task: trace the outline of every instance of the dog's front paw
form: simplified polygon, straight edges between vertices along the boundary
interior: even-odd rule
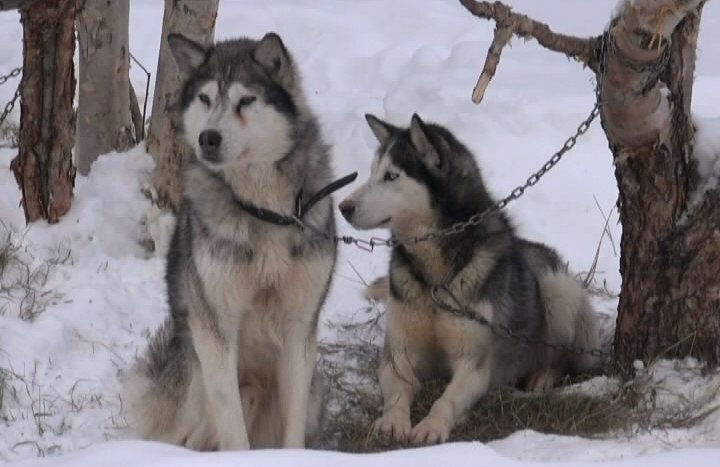
[[[377,435],[388,437],[398,442],[406,442],[410,436],[411,428],[411,423],[409,415],[396,411],[393,411],[386,413],[375,422],[373,426],[373,432]]]
[[[250,446],[247,436],[236,436],[234,437],[220,440],[218,448],[222,451],[226,451],[249,450]]]
[[[450,427],[437,417],[428,416],[416,425],[411,431],[410,438],[413,444],[420,445],[426,445],[442,443],[446,442],[449,437],[450,431]]]

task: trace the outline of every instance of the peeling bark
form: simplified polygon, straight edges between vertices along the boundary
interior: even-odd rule
[[[171,33],[179,33],[201,44],[209,45],[213,42],[215,22],[219,0],[166,0],[163,23],[161,46],[158,65],[150,126],[146,140],[147,151],[152,155],[156,163],[154,178],[154,185],[160,206],[176,209],[179,205],[182,194],[181,172],[186,160],[193,157],[192,149],[177,136],[180,125],[178,107],[181,79],[167,42],[167,36]]]
[[[22,193],[22,202],[27,223],[46,218],[51,223],[57,222],[70,209],[75,172],[72,162],[73,132],[73,101],[75,86],[73,58],[75,45],[75,34],[74,21],[76,9],[76,0],[47,0],[33,4],[20,11],[24,34],[23,73],[21,84],[21,110],[19,144],[19,155],[12,161],[11,166]]]
[[[720,204],[717,190],[711,192],[693,212],[688,212],[688,200],[695,187],[691,152],[694,133],[690,111],[700,13],[699,1],[690,1],[677,8],[658,9],[654,15],[645,11],[641,18],[647,18],[650,24],[629,24],[627,30],[619,29],[616,33],[626,46],[616,64],[609,58],[608,75],[616,77],[603,86],[603,123],[615,158],[616,174],[620,190],[620,216],[623,226],[621,268],[623,280],[616,331],[616,359],[620,369],[630,374],[634,359],[648,361],[659,355],[672,356],[693,355],[714,366],[720,362]]]

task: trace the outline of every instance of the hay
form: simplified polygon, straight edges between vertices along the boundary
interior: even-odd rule
[[[405,447],[380,438],[371,433],[372,423],[381,415],[382,403],[377,374],[382,349],[378,344],[382,337],[382,311],[375,305],[362,311],[368,316],[363,322],[337,326],[341,344],[320,343],[321,367],[326,375],[330,393],[328,411],[320,448],[351,452],[373,452]],[[560,389],[541,394],[529,393],[509,388],[492,390],[478,402],[464,422],[453,430],[450,441],[462,441],[477,440],[485,442],[505,437],[518,430],[530,429],[542,432],[593,437],[628,428],[633,421],[628,415],[631,391],[627,389],[598,396],[594,396],[577,391],[568,392]],[[417,396],[411,412],[413,425],[421,420],[429,411],[433,403],[441,394],[447,384],[444,380],[427,381]]]
[[[629,429],[634,420],[628,415],[631,410],[628,397],[618,394],[594,396],[578,392],[567,393],[559,389],[545,393],[529,393],[509,388],[503,388],[491,391],[478,402],[466,419],[452,431],[449,441],[478,441],[485,442],[503,438],[519,430],[528,429],[540,432],[588,437],[599,437],[616,431]],[[343,399],[343,404],[328,419],[322,444],[323,448],[351,452],[374,452],[407,447],[375,436],[371,432],[372,422],[381,415],[382,399],[378,389],[376,377],[372,376],[374,386],[366,384],[356,386],[344,384],[345,378],[333,385],[333,390],[337,391],[334,399]],[[425,383],[410,411],[413,425],[420,421],[429,411],[433,403],[442,393],[447,384],[446,380],[434,380]],[[365,355],[372,354],[370,349],[366,349]],[[374,349],[378,356],[380,349]]]
[[[635,379],[624,384],[609,378],[596,378],[583,383],[584,378],[568,379],[559,387],[545,393],[529,393],[510,388],[492,390],[479,401],[464,421],[453,429],[449,441],[477,441],[486,442],[503,438],[517,431],[527,429],[544,433],[596,438],[616,437],[659,428],[695,426],[719,407],[710,408],[702,401],[662,407],[656,403],[655,397],[662,392],[662,384],[647,375],[640,375]],[[375,452],[408,447],[378,437],[371,433],[372,423],[381,415],[382,401],[377,376],[381,352],[383,312],[374,305],[362,311],[368,316],[361,323],[338,325],[338,343],[320,343],[321,366],[326,376],[329,389],[328,411],[322,437],[318,448],[352,452]],[[436,380],[424,383],[411,410],[411,418],[413,425],[422,419],[445,388],[447,381]]]

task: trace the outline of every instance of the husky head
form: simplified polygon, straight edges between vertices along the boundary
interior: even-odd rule
[[[184,81],[180,102],[184,135],[200,161],[214,171],[243,164],[271,164],[283,158],[290,149],[293,129],[303,106],[298,73],[292,59],[278,34],[269,33],[260,40],[240,39],[224,41],[206,48],[181,35],[171,34],[166,38]]]
[[[370,115],[366,115],[366,119],[380,146],[372,163],[369,179],[339,205],[344,218],[357,229],[390,228],[394,233],[413,234],[420,228],[445,227],[467,219],[473,214],[491,205],[492,201],[483,185],[480,174],[472,153],[445,128],[435,124],[427,124],[415,113],[408,129],[399,128]]]

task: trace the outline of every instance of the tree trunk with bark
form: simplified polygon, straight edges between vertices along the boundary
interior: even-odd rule
[[[131,94],[129,76],[129,0],[115,0],[111,2],[103,0],[85,0],[77,18],[79,53],[79,87],[76,144],[76,159],[78,171],[84,175],[89,173],[91,165],[100,155],[113,151],[125,151],[136,143],[137,137],[131,111]]]
[[[564,53],[586,65],[597,74],[602,124],[612,152],[619,192],[618,207],[623,228],[620,267],[622,281],[615,337],[615,361],[620,372],[630,376],[636,359],[648,362],[659,356],[695,356],[713,366],[720,363],[720,189],[706,192],[696,206],[688,203],[699,182],[693,158],[694,129],[690,111],[697,42],[703,0],[636,0],[624,3],[604,35],[590,38],[578,38],[554,33],[548,26],[513,12],[504,4],[459,0],[475,16],[496,20],[497,27],[486,65],[474,93],[477,101],[481,99],[493,75],[510,30],[517,36],[535,39],[546,48]]]
[[[179,33],[203,45],[210,45],[213,41],[215,23],[219,0],[166,0],[163,22],[161,43],[149,132],[146,141],[147,149],[156,162],[154,181],[158,204],[175,209],[179,206],[182,194],[181,174],[185,161],[193,156],[192,149],[177,136],[180,125],[178,104],[180,92],[181,79],[167,42],[167,36],[172,33]]]
[[[76,0],[46,0],[31,3],[20,11],[24,32],[23,75],[21,83],[21,110],[19,144],[19,155],[12,161],[11,166],[22,193],[22,201],[27,223],[46,218],[51,223],[57,222],[69,210],[72,201],[75,173],[72,163],[73,131],[73,102],[75,86],[73,58],[75,47],[75,28]]]
[[[609,55],[603,85],[603,122],[614,158],[620,195],[619,206],[623,230],[620,268],[623,280],[615,338],[616,360],[623,372],[630,373],[634,359],[649,360],[659,355],[674,356],[693,355],[712,365],[720,363],[720,194],[717,189],[706,194],[698,206],[690,206],[689,201],[698,184],[693,157],[694,128],[690,112],[697,43],[702,5],[701,0],[660,2],[660,7],[638,7],[634,14],[626,13],[615,27],[615,53]]]

